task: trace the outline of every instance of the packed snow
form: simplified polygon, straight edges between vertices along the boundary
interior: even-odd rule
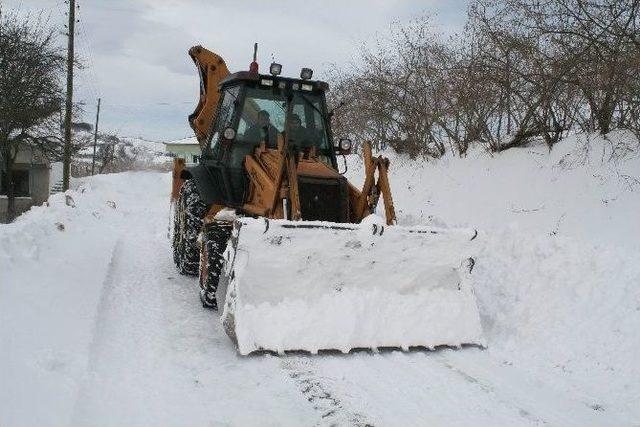
[[[519,425],[636,425],[640,423],[640,341],[636,333],[640,328],[640,158],[636,139],[620,132],[605,138],[575,134],[549,152],[542,146],[513,149],[494,156],[475,150],[462,159],[450,157],[435,161],[415,161],[391,153],[391,182],[400,225],[480,229],[471,278],[487,347],[425,351],[306,355],[302,354],[239,356],[220,323],[219,314],[201,308],[195,279],[176,274],[168,242],[170,174],[135,172],[80,179],[76,190],[51,196],[48,206],[35,207],[12,224],[0,226],[0,426],[33,425]],[[363,171],[356,156],[350,156],[348,176],[359,185]]]

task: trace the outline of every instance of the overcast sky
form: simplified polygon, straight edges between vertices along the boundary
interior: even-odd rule
[[[101,128],[125,136],[133,136],[162,141],[193,135],[186,118],[196,105],[198,90],[198,75],[187,53],[190,46],[200,44],[221,55],[232,72],[248,68],[254,41],[259,43],[258,62],[265,73],[272,56],[283,65],[283,75],[297,76],[303,66],[314,68],[314,78],[326,79],[329,68],[343,66],[356,59],[360,45],[386,34],[392,21],[406,22],[423,14],[436,15],[437,30],[447,33],[460,30],[464,24],[467,0],[371,0],[367,1],[335,0],[308,2],[289,0],[270,1],[214,0],[76,0],[79,5],[76,44],[76,51],[85,68],[77,72],[75,101],[85,102],[85,121],[94,122],[96,98],[102,97]],[[0,0],[4,8],[26,11],[43,11],[50,15],[50,23],[64,30],[66,5],[64,0]]]

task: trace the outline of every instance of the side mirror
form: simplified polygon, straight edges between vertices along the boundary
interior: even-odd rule
[[[352,141],[348,138],[340,138],[337,145],[335,147],[336,154],[342,155],[346,155],[351,154],[352,145]]]

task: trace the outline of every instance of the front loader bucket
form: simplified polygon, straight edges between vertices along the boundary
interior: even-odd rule
[[[227,333],[236,344],[240,354],[245,355],[255,351],[267,350],[276,352],[297,351],[339,350],[346,353],[355,348],[396,348],[448,346],[467,344],[484,345],[476,299],[469,280],[474,261],[468,257],[470,241],[478,234],[473,230],[390,227],[368,221],[358,225],[321,222],[308,222],[243,218],[236,220],[231,240],[225,253],[225,264],[217,295],[222,311],[222,322]]]

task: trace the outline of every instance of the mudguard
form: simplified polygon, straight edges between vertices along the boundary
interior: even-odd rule
[[[225,194],[223,185],[214,167],[208,166],[200,163],[199,165],[185,169],[185,173],[189,175],[186,178],[192,179],[195,183],[201,199],[206,205],[210,206],[214,204],[224,204]]]

